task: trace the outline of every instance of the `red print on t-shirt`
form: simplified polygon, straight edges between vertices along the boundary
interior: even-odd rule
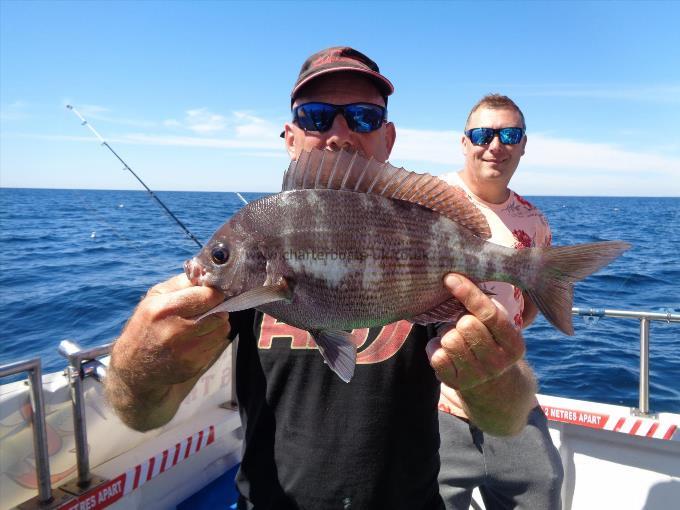
[[[352,340],[359,350],[357,357],[357,364],[369,364],[382,362],[393,356],[403,345],[414,324],[407,321],[399,321],[383,327],[373,341],[362,350],[361,349],[367,341],[369,329],[365,328],[352,330]],[[291,326],[265,314],[262,321],[258,345],[259,349],[270,349],[274,340],[290,341],[290,349],[317,349],[316,345],[311,334],[305,330]]]

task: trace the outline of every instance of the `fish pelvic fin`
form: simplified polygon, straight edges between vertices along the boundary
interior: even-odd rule
[[[314,149],[309,152],[302,152],[297,160],[291,162],[283,178],[282,191],[313,189],[340,190],[375,194],[389,198],[414,203],[443,215],[485,240],[491,237],[490,228],[485,216],[470,200],[462,188],[453,186],[438,178],[429,174],[422,174],[395,167],[388,163],[365,158],[358,153],[344,150],[334,151]]]
[[[352,341],[350,333],[342,331],[328,330],[309,330],[318,347],[319,351],[327,364],[344,382],[348,383],[353,378],[356,363],[357,353],[357,347]]]
[[[573,287],[575,282],[585,278],[608,264],[630,248],[631,244],[621,241],[608,241],[567,246],[525,249],[517,251],[517,256],[528,258],[527,263],[536,255],[536,250],[540,251],[540,268],[536,277],[536,285],[524,289],[548,321],[565,334],[574,335],[571,309],[573,304]]]
[[[407,321],[421,325],[426,325],[436,323],[457,323],[460,318],[469,312],[461,302],[455,298],[450,298],[431,309],[425,312],[411,318]],[[492,297],[497,294],[484,289],[483,291],[487,296]]]
[[[440,323],[444,322],[449,323],[456,323],[467,311],[463,304],[459,300],[452,298],[445,301],[433,309],[412,318],[408,320],[416,324],[425,325],[433,323]]]

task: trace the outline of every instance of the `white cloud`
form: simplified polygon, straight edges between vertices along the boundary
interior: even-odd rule
[[[131,124],[146,129],[137,132],[116,134],[104,128],[102,134],[106,140],[112,143],[185,147],[198,147],[228,149],[243,149],[259,151],[282,151],[282,142],[279,136],[281,125],[244,111],[232,111],[228,116],[213,112],[206,108],[194,108],[185,111],[183,119],[169,118],[161,122],[147,122],[113,117],[106,115],[110,110],[102,106],[94,105],[82,105],[76,109],[86,118],[107,121],[116,124]],[[14,132],[14,136],[56,140],[80,140],[83,138],[58,135],[32,135]],[[262,154],[263,157],[273,157],[269,154]],[[186,131],[192,134],[181,134]],[[167,128],[166,132],[159,128]]]
[[[526,152],[521,164],[534,166],[560,168],[597,169],[601,171],[626,172],[637,172],[651,170],[661,172],[675,172],[675,176],[680,175],[680,159],[649,152],[639,152],[612,144],[582,142],[568,139],[554,138],[540,134],[529,135]]]
[[[7,121],[22,120],[30,117],[28,112],[29,104],[21,100],[17,100],[9,104],[0,106],[0,120]]]
[[[612,144],[585,142],[536,133],[529,136],[525,155],[512,182],[513,188],[524,194],[583,195],[637,195],[680,196],[680,157],[655,152],[640,151]],[[394,164],[404,165],[411,170],[436,174],[460,169],[464,162],[460,147],[460,134],[452,131],[430,131],[407,129],[400,129],[391,159]]]
[[[239,140],[276,140],[281,129],[280,125],[247,112],[235,111],[228,116],[212,112],[206,108],[186,110],[184,120],[169,119],[163,122],[164,126],[173,129],[184,129],[199,135],[214,135],[223,133]]]
[[[128,134],[118,137],[119,142],[126,143],[172,146],[217,148],[226,149],[258,149],[264,151],[282,151],[282,142],[279,136],[281,128],[279,124],[243,111],[235,111],[228,117],[211,112],[205,108],[187,110],[184,121],[180,122],[174,119],[169,119],[164,122],[165,127],[186,129],[200,135],[212,134],[212,137],[200,136],[181,136],[161,134],[137,133]],[[262,156],[271,157],[267,153]]]
[[[138,118],[133,118],[118,116],[109,108],[101,105],[81,104],[75,104],[65,99],[62,103],[64,107],[71,104],[87,121],[95,120],[117,125],[129,126],[148,129],[158,126],[156,122],[143,120]]]
[[[642,85],[631,87],[603,85],[559,84],[544,84],[542,85],[508,85],[507,89],[513,89],[524,96],[547,97],[571,97],[605,99],[680,104],[680,84],[660,85]]]
[[[637,195],[680,196],[680,160],[675,151],[639,150],[609,143],[586,142],[538,133],[530,133],[526,153],[512,182],[513,188],[524,194],[617,195]],[[280,124],[246,112],[234,112],[228,117],[212,113],[204,109],[187,111],[188,117],[194,121],[194,135],[169,135],[161,131],[155,133],[147,131],[114,135],[106,139],[113,144],[209,148],[237,151],[250,157],[272,158],[285,157],[282,140],[278,137]],[[464,161],[460,147],[460,133],[456,131],[424,130],[401,128],[390,161],[415,171],[437,174],[461,168]],[[30,135],[4,132],[2,137],[17,136],[57,140],[92,141],[92,137],[80,136]],[[164,124],[170,128],[181,127],[188,129],[186,122],[168,120]],[[217,129],[224,130],[217,136],[204,136]]]
[[[110,112],[110,109],[106,107],[98,105],[81,104],[77,106],[77,110],[84,116],[88,116],[96,118],[104,118],[108,120],[108,118],[102,116]]]
[[[583,170],[593,170],[600,173],[619,175],[623,173],[656,173],[676,177],[680,176],[680,158],[664,154],[638,151],[613,144],[585,142],[539,134],[529,135],[526,152],[519,167]],[[244,122],[234,128],[236,134],[229,137],[212,137],[182,136],[153,133],[131,133],[112,136],[108,140],[113,143],[187,147],[198,147],[230,149],[282,150],[282,141],[278,136],[280,129],[276,124],[260,118],[235,112],[234,117]],[[453,131],[418,130],[404,128],[399,130],[391,160],[416,162],[460,168],[464,161],[460,147],[460,134]],[[38,135],[14,133],[15,136],[68,141],[92,140],[86,136]]]
[[[1,137],[10,139],[13,138],[27,139],[51,141],[80,142],[92,142],[97,140],[94,136],[82,135],[84,136],[64,135],[55,135],[41,134],[13,132],[3,132]]]
[[[150,145],[185,147],[197,147],[227,149],[259,149],[267,151],[274,149],[282,150],[282,143],[280,139],[267,140],[253,139],[213,138],[190,136],[172,136],[137,133],[135,134],[129,134],[111,139],[111,142]]]
[[[186,111],[184,126],[188,129],[199,134],[205,134],[217,132],[224,130],[227,125],[227,122],[224,116],[211,112],[206,108],[199,108]]]
[[[653,153],[636,151],[612,144],[583,142],[569,139],[552,137],[538,133],[529,135],[525,154],[520,165],[555,168],[596,169],[603,171],[628,172],[638,172],[642,170],[650,170],[680,174],[680,158]],[[430,131],[407,129],[399,129],[393,153],[394,159],[418,161],[455,166],[462,166],[463,158],[460,146],[460,134],[453,131]]]
[[[245,112],[234,112],[233,116],[236,123],[235,129],[237,138],[244,139],[252,138],[255,139],[262,139],[277,140],[280,147],[279,134],[281,130],[281,126],[264,119]]]
[[[453,166],[462,166],[463,159],[460,148],[460,133],[453,131],[418,130],[405,128],[399,128],[397,132],[397,139],[391,156],[391,160],[403,160],[428,162]]]

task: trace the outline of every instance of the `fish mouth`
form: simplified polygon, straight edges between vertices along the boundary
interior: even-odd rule
[[[184,266],[184,270],[187,277],[193,285],[202,285],[204,281],[206,275],[206,271],[204,267],[193,258],[185,261]]]

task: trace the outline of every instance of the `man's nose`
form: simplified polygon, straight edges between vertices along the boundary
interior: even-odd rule
[[[328,131],[326,139],[326,145],[334,150],[344,149],[352,149],[355,147],[354,136],[354,132],[349,127],[346,120],[342,114],[338,114],[335,118],[330,130]]]
[[[504,146],[501,142],[499,133],[495,133],[493,138],[489,144],[489,150],[493,151],[497,151],[502,149]]]

